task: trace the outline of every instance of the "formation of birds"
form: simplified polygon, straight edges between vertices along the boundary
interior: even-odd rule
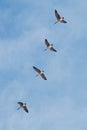
[[[56,22],[53,24],[59,23],[57,22],[62,23],[66,23],[68,22],[64,20],[64,17],[61,17],[57,10],[55,8],[55,12]],[[42,79],[43,78],[45,80],[47,80],[46,75],[45,77],[44,71],[42,71],[38,68],[35,66],[33,66],[33,69],[36,71],[37,75],[36,76],[40,75]],[[44,50],[45,52],[48,48],[50,51],[57,52],[57,51],[53,46],[53,44],[49,44],[51,43],[46,39],[45,40],[46,49]],[[26,105],[26,103],[20,102],[18,102],[19,107],[16,109],[19,110],[21,108],[26,112],[28,113],[29,111]]]

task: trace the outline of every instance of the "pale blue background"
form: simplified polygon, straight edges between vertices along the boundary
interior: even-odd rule
[[[0,130],[87,130],[87,0],[51,0],[36,0],[38,1],[30,0],[0,0]],[[54,53],[48,50],[49,51],[44,52],[45,47],[44,40],[46,37],[49,41],[54,44],[55,49],[61,49],[60,53]],[[56,19],[54,13],[56,8],[62,17],[63,15],[68,23],[66,24],[59,24],[54,25]],[[36,74],[32,67],[34,65],[45,71],[46,76],[48,80],[44,81],[40,76],[36,78],[35,76]],[[18,112],[17,110],[18,104],[16,103],[20,101],[26,102],[29,110],[29,114],[25,113],[21,108]]]

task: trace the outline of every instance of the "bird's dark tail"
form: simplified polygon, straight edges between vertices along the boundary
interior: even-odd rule
[[[43,50],[43,51],[47,51],[47,48]]]
[[[35,77],[39,76],[38,73]]]
[[[54,24],[56,24],[58,22],[56,21]]]
[[[17,110],[18,110],[22,107],[18,107]]]

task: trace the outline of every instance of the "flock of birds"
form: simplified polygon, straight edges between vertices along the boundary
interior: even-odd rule
[[[68,22],[64,20],[64,17],[61,17],[56,9],[55,8],[55,12],[56,22],[54,24],[58,23],[58,22],[62,23],[66,23]],[[37,75],[36,76],[40,75],[44,80],[47,80],[46,75],[45,77],[44,71],[42,71],[38,68],[34,66],[33,65],[33,69],[37,72]],[[50,51],[57,52],[57,51],[53,46],[53,44],[50,44],[48,40],[46,38],[45,40],[45,44],[47,48],[45,50],[49,49]],[[17,109],[18,110],[21,108],[26,112],[28,113],[29,111],[26,105],[26,103],[20,102],[18,102],[19,106]]]

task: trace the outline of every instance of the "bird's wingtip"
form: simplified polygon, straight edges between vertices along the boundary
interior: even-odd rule
[[[45,40],[46,41],[47,41],[46,37]]]
[[[45,80],[47,80],[46,76],[44,79]]]
[[[35,66],[32,67],[35,68]]]

